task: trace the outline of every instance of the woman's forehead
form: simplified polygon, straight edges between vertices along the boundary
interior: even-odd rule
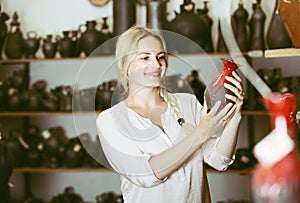
[[[138,52],[145,51],[155,51],[160,52],[164,51],[163,46],[161,42],[158,38],[151,36],[147,36],[147,37],[140,39],[137,45],[137,50]]]

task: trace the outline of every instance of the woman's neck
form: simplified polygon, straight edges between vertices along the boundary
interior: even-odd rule
[[[159,87],[155,88],[142,88],[134,90],[129,91],[129,93],[127,98],[125,101],[129,108],[134,107],[138,107],[149,108],[161,105],[161,104],[163,100],[160,96],[159,93]]]

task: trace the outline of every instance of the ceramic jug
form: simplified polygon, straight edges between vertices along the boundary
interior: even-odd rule
[[[43,54],[45,58],[54,58],[56,54],[57,50],[57,45],[56,41],[53,40],[53,35],[51,34],[47,34],[46,38],[43,39],[42,50]]]
[[[79,29],[81,32],[81,37],[80,39],[81,49],[85,55],[87,57],[101,45],[102,41],[100,33],[96,26],[98,26],[96,21],[94,20],[89,20],[91,21],[86,21],[86,23],[85,25],[81,25],[80,24]],[[84,27],[86,29],[83,31]]]
[[[40,46],[40,42],[41,38],[39,37],[35,31],[31,31],[27,33],[27,39],[24,40],[25,57],[28,58],[36,58],[36,56],[35,55],[38,50]]]
[[[232,26],[235,37],[239,47],[242,52],[245,52],[249,50],[249,34],[248,21],[248,17],[249,15],[247,11],[244,7],[243,1],[240,1],[238,7],[232,15]]]
[[[13,15],[13,20],[10,24],[10,29],[7,35],[4,50],[5,54],[8,58],[13,59],[18,59],[23,57],[25,51],[23,34],[20,28],[20,24],[18,20],[18,15],[15,11]]]
[[[8,14],[4,12],[1,11],[1,6],[0,4],[0,12],[1,12],[0,17],[0,60],[2,57],[2,53],[4,44],[7,34],[8,30],[7,27],[6,22],[9,18]]]
[[[63,36],[62,38],[58,36],[57,37],[57,47],[58,51],[63,58],[68,57],[72,57],[74,56],[74,52],[78,50],[76,50],[76,45],[74,41],[72,40],[70,35],[70,31],[64,31],[62,32]]]
[[[146,0],[146,21],[147,27],[155,29],[165,29],[166,21],[166,16],[167,4],[168,0],[156,1],[158,0]]]
[[[116,1],[113,1],[113,32],[114,36],[118,36],[119,35],[136,23],[136,0],[120,0]]]
[[[250,32],[250,45],[249,50],[265,50],[265,39],[264,30],[265,26],[266,16],[265,12],[262,10],[261,5],[261,0],[257,0],[257,2],[252,4],[253,13],[252,14],[249,22]]]

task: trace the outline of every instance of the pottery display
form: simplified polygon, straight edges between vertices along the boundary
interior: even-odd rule
[[[72,57],[76,54],[73,53],[77,52],[76,45],[76,41],[73,41],[70,35],[70,31],[62,31],[63,36],[62,38],[58,36],[57,37],[57,47],[59,54],[60,52],[61,57]]]

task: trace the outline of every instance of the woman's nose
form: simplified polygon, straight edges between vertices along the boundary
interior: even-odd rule
[[[154,56],[155,57],[151,57],[152,59],[150,63],[151,63],[151,65],[157,66],[161,66],[162,65],[158,57]]]

